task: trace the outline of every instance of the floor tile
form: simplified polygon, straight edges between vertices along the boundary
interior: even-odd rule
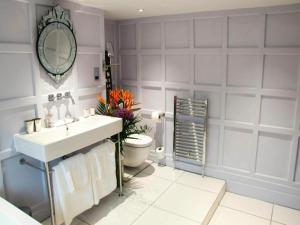
[[[175,180],[182,174],[183,174],[183,171],[181,170],[175,169],[171,167],[165,166],[160,166],[156,163],[154,163],[152,164],[144,170],[142,171],[147,174],[157,176],[162,178],[174,181]]]
[[[226,192],[220,204],[220,205],[241,211],[270,220],[271,218],[273,205],[270,203],[255,199],[228,192]]]
[[[163,225],[197,225],[199,224],[195,222],[184,218],[154,207],[151,207],[132,225],[152,225],[156,224]]]
[[[258,217],[245,213],[235,210],[228,208],[219,206],[209,224],[210,225],[270,225],[270,221],[262,218]]]
[[[275,222],[271,222],[271,225],[283,225],[285,224]]]
[[[127,181],[149,166],[154,162],[150,160],[146,160],[143,164],[138,167],[126,167],[125,165],[124,170],[124,180]]]
[[[71,224],[72,225],[88,225],[88,224],[84,222],[79,220],[80,219],[75,218]],[[50,218],[49,218],[41,223],[44,225],[52,225]]]
[[[132,224],[135,219],[144,211],[150,206],[144,203],[131,198],[126,196],[119,197],[117,193],[113,193],[105,198],[101,200],[99,206],[94,207],[80,215],[79,218],[91,225],[128,225]]]
[[[167,211],[196,221],[201,222],[208,216],[212,207],[217,200],[218,194],[201,190],[183,185],[175,183],[153,204],[157,207],[163,209]]]
[[[284,224],[289,225],[300,225],[300,211],[276,205],[274,205],[272,221],[282,223]]]
[[[170,186],[172,182],[168,180],[154,176],[142,172],[124,184],[124,194],[128,196],[130,196],[138,200],[142,201],[146,203],[151,204]]]
[[[183,175],[180,176],[176,182],[182,184],[197,188],[204,190],[210,191],[215,193],[219,193],[221,190],[225,188],[225,181],[223,180],[218,179],[209,177],[203,177],[200,175],[192,173],[186,172],[184,172]]]

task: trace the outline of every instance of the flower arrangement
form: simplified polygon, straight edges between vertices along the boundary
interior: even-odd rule
[[[117,88],[110,91],[109,96],[109,102],[106,102],[102,96],[100,95],[97,96],[98,100],[98,105],[96,111],[97,114],[105,115],[109,116],[118,117],[123,119],[123,129],[120,134],[121,144],[121,152],[123,152],[123,146],[122,144],[124,140],[128,138],[133,138],[129,135],[136,134],[140,134],[145,133],[150,130],[147,125],[142,126],[138,126],[138,123],[142,121],[142,117],[139,115],[135,115],[134,112],[140,109],[132,107],[138,104],[136,104],[133,99],[133,94],[129,90],[117,89]],[[114,141],[118,138],[117,137],[113,137]]]

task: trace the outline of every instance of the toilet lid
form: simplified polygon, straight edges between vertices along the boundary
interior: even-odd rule
[[[135,134],[128,136],[133,138],[127,138],[125,141],[125,145],[133,147],[146,147],[151,145],[152,143],[152,138],[148,136],[140,134]]]

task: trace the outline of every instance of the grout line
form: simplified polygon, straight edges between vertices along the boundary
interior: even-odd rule
[[[219,205],[219,207],[227,208],[232,210],[237,211],[241,213],[242,213],[253,216],[258,218],[263,219],[269,221],[267,220],[271,220],[272,219],[268,219],[264,217],[253,214],[248,212],[244,211],[234,208],[224,205]]]
[[[204,222],[202,221],[198,221],[187,217],[179,214],[177,213],[172,212],[167,210],[154,205],[151,207],[158,209],[167,213],[170,214],[180,217],[193,222],[199,223],[200,222]]]
[[[152,165],[153,163],[154,165],[154,161],[150,160],[153,162],[150,163],[145,167],[132,176],[133,177],[134,177],[141,173],[146,169]]]
[[[184,173],[188,172],[190,171],[180,169],[176,169],[181,171],[183,172],[177,177],[177,178],[173,180],[162,177],[155,175],[151,174],[147,174],[147,175],[151,175],[158,178],[168,181],[172,181],[170,182],[174,183],[190,188],[203,191],[218,195],[219,193],[220,192],[215,192],[205,189],[191,185],[185,184],[177,181],[184,175]],[[190,172],[196,175],[201,176],[201,175],[196,173]],[[137,174],[139,174],[143,171],[141,171]],[[153,161],[152,165],[154,163]],[[148,168],[150,166],[149,164]],[[168,167],[167,165],[166,167]],[[170,168],[172,168],[171,166]],[[177,168],[173,168],[175,169]],[[207,177],[206,175],[205,177]],[[224,181],[223,179],[222,181]]]
[[[274,202],[272,205],[271,217],[270,221],[270,225],[272,225],[273,218],[274,206]]]
[[[149,207],[139,215],[135,219],[131,224],[132,225],[143,215],[147,212],[145,211],[148,211],[161,196],[165,193],[166,193],[166,191],[170,189],[170,188],[173,184],[175,182],[171,182],[166,189],[166,190],[163,191],[154,201],[147,205],[149,206]]]
[[[134,177],[141,173],[147,168],[155,162],[153,161],[146,166],[137,172],[132,175],[129,176],[127,181],[124,181],[124,183],[127,183],[128,182]]]
[[[271,218],[271,225],[272,225],[272,221],[273,222],[283,225],[287,225],[281,222],[279,222],[275,220],[273,220],[273,217],[275,204],[273,203],[272,211]]]
[[[135,219],[131,224],[131,225],[135,225],[133,224],[152,207],[156,207],[154,205],[162,195],[166,193],[175,182],[175,181],[176,180],[172,181],[171,182],[166,189],[167,190],[164,190],[154,201],[153,199],[153,203],[152,201],[150,205],[149,203],[149,207],[139,215]],[[166,178],[165,180],[167,180]],[[169,179],[168,181],[170,181]]]
[[[87,222],[83,219],[80,217],[80,215],[74,218],[76,218],[76,219],[88,225],[92,225],[91,224]],[[72,225],[72,224],[71,223],[71,225]]]

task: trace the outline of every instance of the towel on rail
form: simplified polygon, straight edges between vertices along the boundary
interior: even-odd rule
[[[87,154],[88,167],[92,182],[94,199],[94,204],[99,204],[100,199],[106,196],[116,189],[117,185],[116,176],[115,151],[115,145],[112,141],[108,141],[104,143],[97,146],[88,153]]]
[[[71,224],[71,223],[74,218],[94,205],[93,196],[93,192],[91,180],[90,175],[87,168],[87,164],[85,156],[83,154],[79,154],[68,159],[61,161],[58,165],[54,167],[54,180],[55,178],[54,195],[55,193],[54,199],[56,204],[55,208],[58,212],[56,218],[57,224],[61,224],[62,220],[67,225]],[[63,216],[63,219],[59,218]]]

